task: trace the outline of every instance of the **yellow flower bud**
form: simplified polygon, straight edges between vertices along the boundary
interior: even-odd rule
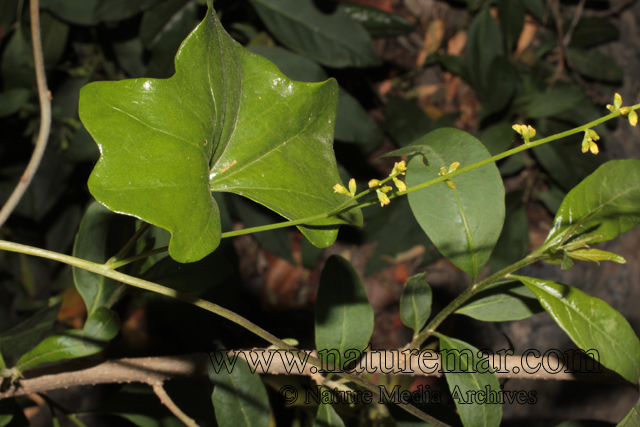
[[[400,162],[396,162],[393,169],[391,173],[391,175],[401,174],[404,175],[407,169],[405,160]]]
[[[448,173],[451,173],[457,170],[460,165],[460,162],[455,162],[451,164],[449,168]]]
[[[614,97],[614,108],[617,110],[619,110],[622,105],[622,99],[620,94],[618,93],[616,93]]]
[[[369,188],[371,188],[379,186],[381,183],[380,181],[376,179],[373,179],[368,182]]]
[[[379,191],[380,191],[384,193],[386,193],[392,190],[392,187],[390,186],[384,186],[379,189]]]
[[[456,187],[455,183],[451,180],[446,180],[445,182],[449,188],[454,189],[456,189]]]
[[[343,186],[339,184],[336,184],[333,188],[335,192],[346,195],[351,196],[351,193]]]
[[[405,183],[396,178],[393,178],[393,180],[396,186],[400,192],[402,192],[406,191],[407,187]]]
[[[381,204],[381,206],[388,205],[390,202],[390,200],[386,194],[379,190],[376,190],[377,195],[379,200]]]
[[[349,190],[352,196],[355,196],[357,188],[356,182],[354,178],[351,178],[349,182]]]
[[[637,125],[638,121],[638,116],[635,110],[631,110],[628,115],[628,119],[630,124],[635,127]]]
[[[440,176],[443,176],[447,174],[448,172],[446,168],[445,167],[441,167],[439,173]]]

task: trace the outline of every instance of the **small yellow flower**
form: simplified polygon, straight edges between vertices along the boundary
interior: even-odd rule
[[[635,127],[637,125],[638,121],[638,116],[635,110],[631,110],[628,115],[628,119],[630,124]]]
[[[407,187],[405,183],[396,178],[393,178],[393,180],[396,186],[400,192],[403,192],[407,190]]]
[[[390,203],[390,199],[388,197],[384,192],[379,189],[377,189],[376,192],[379,200],[381,204],[381,207],[389,204]]]
[[[384,186],[380,188],[379,191],[384,192],[382,193],[387,193],[392,190],[392,187],[390,186]]]
[[[516,132],[522,136],[526,144],[528,144],[531,138],[533,138],[536,134],[536,130],[530,125],[520,125],[516,124],[511,127],[516,131]]]
[[[453,162],[450,166],[448,170],[444,167],[441,167],[439,173],[440,176],[443,176],[453,172],[457,170],[460,165],[460,162]]]
[[[346,195],[351,196],[351,194],[345,187],[340,184],[336,184],[333,188],[335,192]]]
[[[609,104],[605,107],[611,112],[616,112],[621,110],[622,103],[622,99],[620,95],[621,94],[616,93],[614,97],[614,105]]]
[[[586,129],[582,144],[582,152],[585,153],[590,150],[594,154],[599,154],[599,149],[597,145],[594,141],[596,141],[600,139],[599,135],[595,131],[591,129]]]
[[[368,184],[369,188],[373,188],[378,186],[382,183],[380,181],[376,179],[371,179]]]
[[[354,178],[351,178],[349,182],[349,190],[352,196],[355,196],[357,189],[357,187],[356,182]]]
[[[446,168],[445,167],[441,167],[439,172],[438,175],[443,176],[447,174],[448,172]]]
[[[445,182],[449,188],[454,189],[456,189],[456,187],[455,183],[451,180],[446,180]]]
[[[392,171],[390,175],[394,175],[399,174],[404,175],[407,169],[405,160],[400,162],[396,162]]]

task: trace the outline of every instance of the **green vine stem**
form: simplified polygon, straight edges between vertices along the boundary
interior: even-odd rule
[[[422,189],[453,178],[458,175],[497,161],[534,147],[573,135],[584,131],[621,115],[621,111],[617,111],[579,127],[541,139],[527,143],[484,160],[461,168],[434,179],[409,188],[403,192],[397,191],[388,195],[390,200]],[[374,187],[366,190],[350,198],[330,211],[322,214],[296,220],[283,222],[222,233],[221,237],[226,238],[306,224],[311,224],[317,221],[348,212],[355,209],[360,209],[380,202],[375,200],[354,204],[352,202],[371,193],[378,187]],[[157,249],[137,255],[112,264],[112,268],[117,268],[138,260],[168,250],[166,247]],[[400,175],[396,174],[379,181],[381,185]],[[640,108],[640,103],[627,108],[635,110]]]
[[[279,348],[283,350],[287,350],[297,357],[303,359],[302,351],[290,345],[236,313],[211,302],[195,297],[161,285],[121,273],[108,266],[91,262],[74,257],[25,245],[0,240],[0,249],[13,252],[36,256],[60,262],[102,275],[138,288],[143,289],[180,300],[204,309],[227,319],[250,331]],[[380,399],[379,389],[376,385],[356,375],[346,372],[340,372],[334,367],[323,362],[319,359],[308,355],[308,363],[319,368],[325,367],[342,377],[372,392],[376,400]],[[437,427],[451,427],[424,413],[413,406],[401,403],[401,407],[416,417]]]

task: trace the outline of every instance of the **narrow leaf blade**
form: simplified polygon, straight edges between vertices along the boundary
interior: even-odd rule
[[[432,292],[431,288],[426,281],[426,273],[422,273],[417,275],[410,277],[405,284],[400,301],[400,314],[402,322],[417,333],[422,329],[430,315],[431,311],[432,297]]]

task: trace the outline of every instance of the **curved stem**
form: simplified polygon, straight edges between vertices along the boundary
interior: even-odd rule
[[[31,182],[39,166],[45,150],[50,132],[51,122],[51,96],[47,86],[44,64],[40,29],[39,10],[39,0],[30,0],[30,13],[32,40],[35,68],[40,107],[40,128],[36,144],[31,158],[24,172],[14,190],[0,212],[0,226],[3,225],[20,201]]]
[[[410,348],[420,349],[420,347],[429,336],[433,335],[437,327],[450,315],[472,297],[496,282],[506,277],[511,273],[542,259],[542,255],[529,255],[526,258],[503,269],[470,287],[457,297],[434,317],[428,325],[411,341]]]
[[[290,345],[236,313],[213,303],[146,280],[136,278],[114,270],[110,267],[62,254],[15,243],[0,240],[0,249],[15,252],[36,256],[57,261],[105,276],[129,285],[174,298],[191,304],[221,316],[239,325],[281,349],[289,351],[297,357],[304,357],[310,364],[319,368],[325,368],[348,380],[353,382],[370,391],[379,400],[380,396],[378,387],[374,384],[357,375],[346,372],[341,372],[333,366],[323,363],[320,359],[310,356],[295,347]],[[422,420],[430,423],[438,427],[449,427],[449,426],[422,412],[413,406],[401,403],[400,406],[408,412]]]

